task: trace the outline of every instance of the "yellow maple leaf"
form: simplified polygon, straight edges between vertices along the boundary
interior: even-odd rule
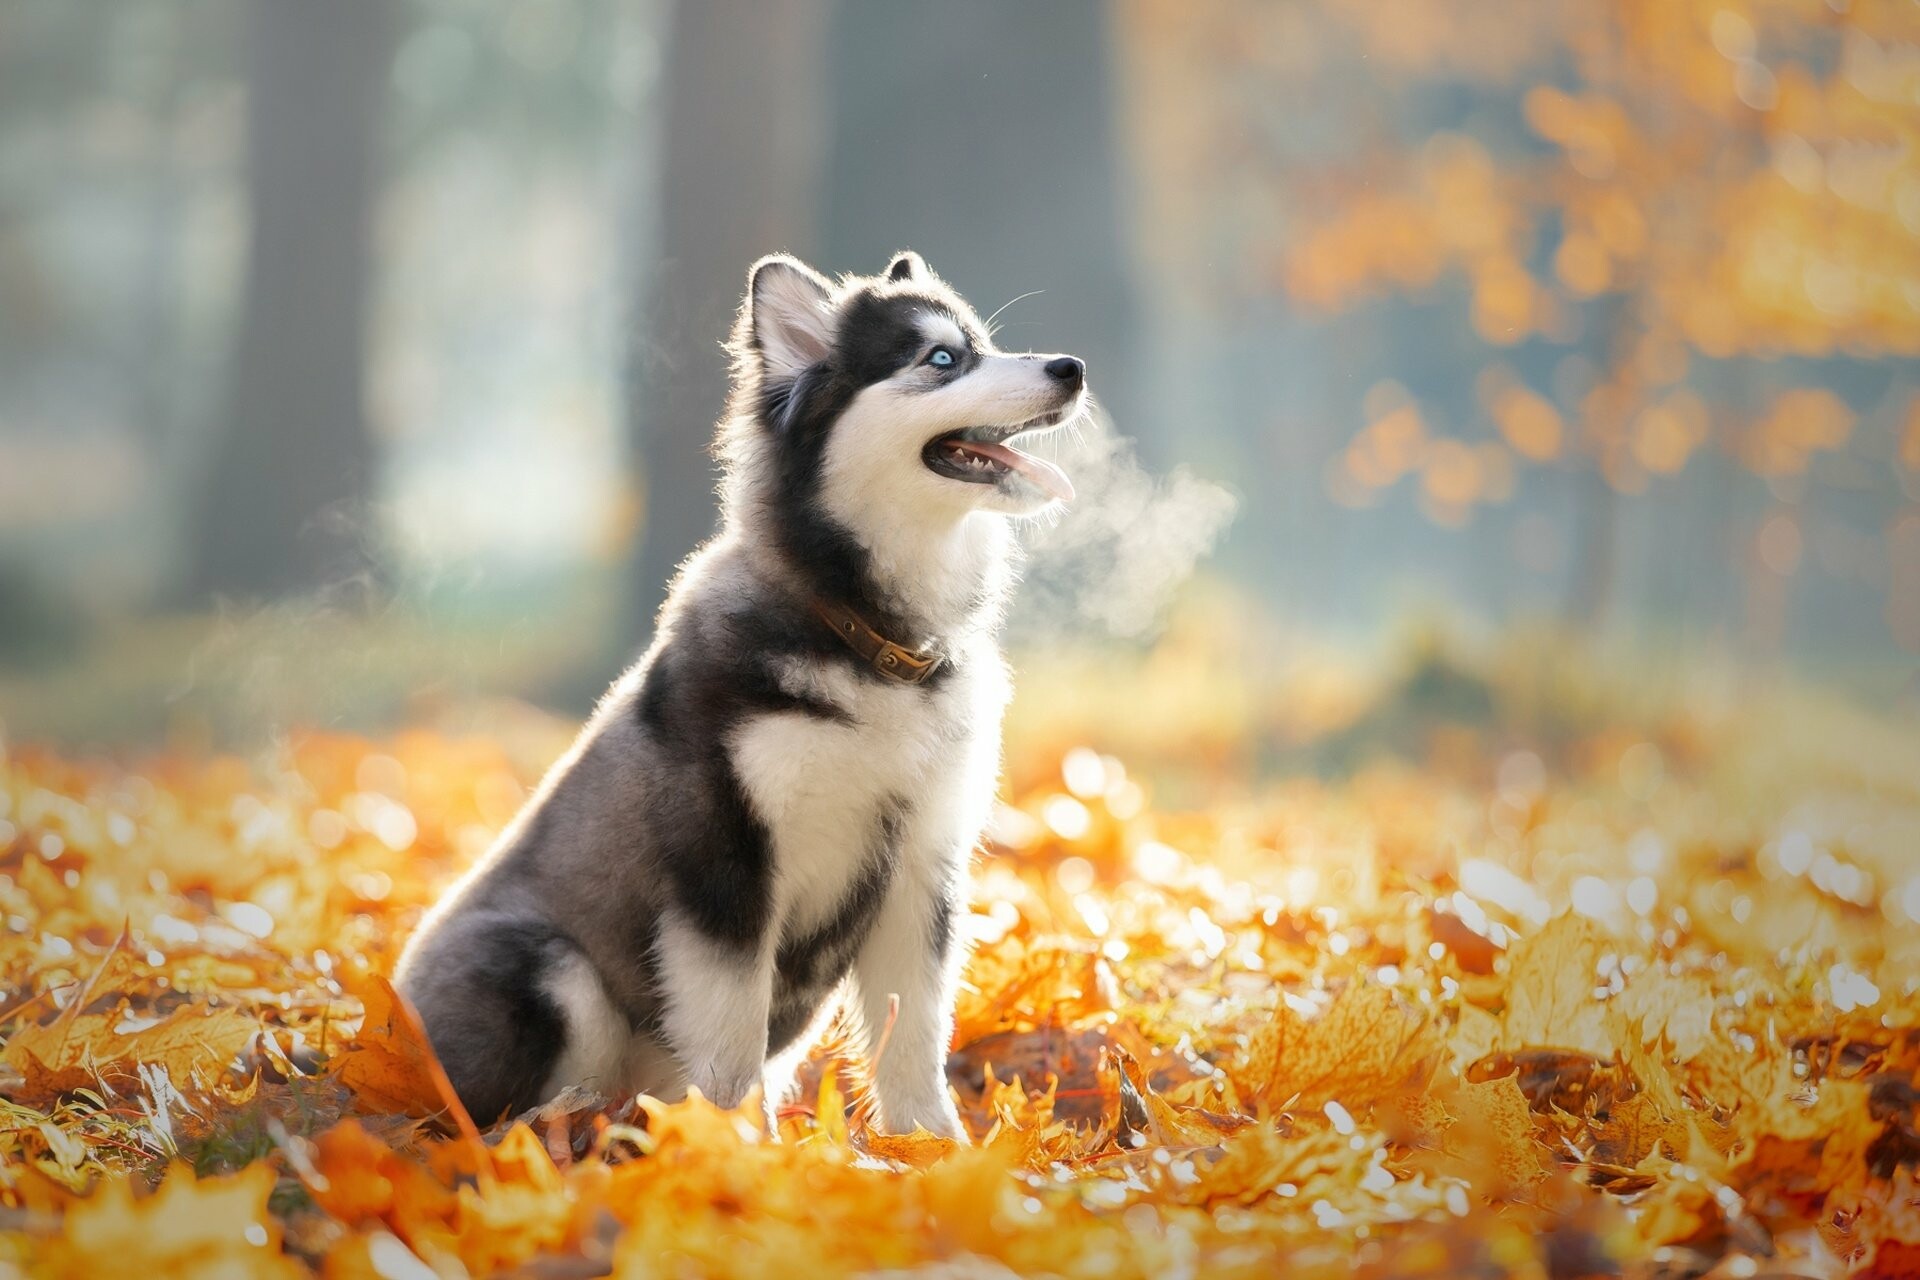
[[[913,1132],[906,1134],[892,1134],[870,1133],[864,1138],[863,1145],[870,1154],[918,1169],[924,1169],[936,1163],[957,1149],[959,1144],[952,1139],[933,1134],[922,1128],[916,1128]]]
[[[271,1167],[261,1162],[230,1176],[197,1180],[186,1165],[173,1165],[154,1194],[137,1199],[128,1180],[110,1180],[68,1211],[60,1237],[48,1244],[37,1274],[82,1280],[133,1274],[132,1267],[149,1280],[221,1279],[294,1280],[306,1271],[280,1252],[281,1229],[266,1205],[277,1179]]]
[[[1244,1117],[1232,1117],[1174,1103],[1153,1089],[1147,1073],[1134,1056],[1121,1046],[1109,1046],[1104,1074],[1109,1075],[1122,1102],[1118,1118],[1128,1118],[1130,1112],[1144,1127],[1144,1135],[1154,1146],[1193,1147],[1214,1146],[1249,1123]]]
[[[456,1196],[419,1161],[404,1157],[353,1120],[346,1120],[318,1136],[312,1144],[310,1192],[316,1202],[335,1219],[354,1227],[382,1221],[404,1238],[415,1238],[431,1226],[449,1223],[456,1209]]]
[[[1543,1149],[1535,1134],[1531,1110],[1513,1075],[1479,1083],[1463,1083],[1445,1099],[1456,1119],[1443,1140],[1445,1149],[1471,1171],[1475,1188],[1490,1199],[1514,1199],[1545,1178],[1547,1171]]]
[[[1293,1187],[1296,1196],[1316,1188],[1320,1183],[1340,1181],[1353,1166],[1354,1153],[1347,1139],[1328,1128],[1292,1135],[1284,1134],[1273,1124],[1253,1124],[1225,1140],[1218,1158],[1198,1168],[1198,1179],[1183,1197],[1192,1203],[1257,1205],[1285,1184]]]
[[[1334,1099],[1351,1108],[1365,1106],[1425,1079],[1444,1048],[1442,1038],[1428,1015],[1397,1000],[1389,989],[1362,979],[1351,984],[1320,1014],[1309,1018],[1282,1004],[1269,1022],[1254,1032],[1233,1073],[1245,1096],[1276,1108],[1296,1104],[1314,1108]]]
[[[404,1114],[417,1117],[446,1115],[461,1132],[477,1142],[477,1133],[431,1048],[417,1015],[386,978],[377,976],[368,980],[360,993],[366,1010],[362,1027],[332,1067],[334,1076],[352,1090],[360,1106],[368,1112]]]
[[[1761,1189],[1814,1209],[1831,1196],[1848,1194],[1868,1181],[1867,1149],[1885,1126],[1869,1110],[1867,1085],[1860,1080],[1828,1079],[1821,1082],[1809,1104],[1790,1095],[1762,1100],[1743,1118],[1742,1129],[1752,1135],[1732,1163],[1732,1175],[1744,1185]]]
[[[1682,1119],[1661,1109],[1657,1101],[1647,1094],[1640,1094],[1612,1105],[1605,1121],[1594,1126],[1594,1158],[1604,1163],[1630,1169],[1639,1165],[1657,1150],[1673,1161],[1685,1159],[1690,1147],[1688,1128]]]
[[[1619,1018],[1626,1020],[1619,1029],[1637,1025],[1640,1043],[1651,1043],[1664,1037],[1675,1057],[1683,1061],[1703,1053],[1716,1037],[1713,1021],[1717,1001],[1711,983],[1699,975],[1672,975],[1662,966],[1653,966],[1634,977],[1612,1003]]]
[[[8,1044],[5,1057],[21,1074],[22,1082],[14,1092],[19,1100],[45,1102],[80,1089],[101,1087],[120,1093],[139,1087],[138,1069],[143,1065],[160,1067],[175,1083],[183,1086],[206,1081],[227,1068],[259,1031],[256,1020],[235,1010],[182,1007],[157,1023],[125,1034],[116,1028],[123,1022],[120,1014],[85,1015],[53,1026],[24,1028]]]
[[[76,1090],[103,1086],[117,1092],[138,1087],[140,1066],[157,1067],[180,1087],[209,1082],[225,1071],[260,1029],[257,1019],[234,1009],[184,1005],[156,1021],[141,1026],[119,1011],[87,1012],[87,1007],[122,989],[132,970],[124,932],[92,975],[57,1016],[45,1023],[20,1027],[5,1045],[4,1060],[21,1074],[22,1082],[12,1091],[17,1101],[46,1102]]]
[[[1595,998],[1598,964],[1610,946],[1593,922],[1569,913],[1555,919],[1539,932],[1518,942],[1511,950],[1505,1007],[1496,1048],[1507,1050],[1550,1048],[1576,1051],[1604,1061],[1612,1057],[1616,1041],[1605,1005]]]

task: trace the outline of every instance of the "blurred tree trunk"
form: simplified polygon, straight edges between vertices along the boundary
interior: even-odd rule
[[[741,297],[748,267],[757,256],[780,249],[809,255],[818,169],[823,0],[684,0],[674,7],[667,51],[658,255],[642,274],[644,331],[631,379],[630,432],[644,504],[643,526],[630,576],[630,637],[647,633],[675,566],[715,528],[717,471],[709,452],[714,424],[725,404],[728,370],[721,346]]]
[[[377,183],[377,130],[391,58],[392,0],[252,0],[248,36],[248,188],[251,232],[240,326],[235,346],[228,411],[193,536],[191,592],[258,596],[322,585],[365,569],[365,500],[377,461],[364,410],[365,338],[372,206]]]
[[[1132,382],[1139,342],[1129,257],[1123,246],[1123,198],[1116,133],[1114,18],[1107,0],[973,0],[969,4],[919,5],[887,0],[841,0],[832,31],[834,142],[825,196],[826,257],[835,268],[877,272],[893,249],[914,248],[985,315],[1014,299],[998,322],[1003,348],[1070,351],[1087,359],[1093,392],[1152,463],[1180,454],[1142,416]]]
[[[1563,620],[1576,632],[1592,633],[1606,626],[1611,614],[1616,573],[1616,548],[1619,498],[1596,460],[1586,478],[1587,495],[1584,514],[1578,523],[1574,562],[1569,577],[1569,592],[1563,611]]]

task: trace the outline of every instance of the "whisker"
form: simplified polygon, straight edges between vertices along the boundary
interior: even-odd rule
[[[1064,511],[1055,503],[1037,512],[1021,518],[1030,526],[1049,531],[1056,527],[1064,517]]]
[[[1006,309],[1018,302],[1043,293],[1045,289],[1038,289],[1013,297],[989,316],[985,322],[988,329],[992,330],[994,322]]]

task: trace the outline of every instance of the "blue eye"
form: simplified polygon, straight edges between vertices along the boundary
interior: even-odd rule
[[[942,346],[935,346],[927,358],[928,362],[938,367],[951,367],[955,362],[956,358],[954,354],[949,348]]]

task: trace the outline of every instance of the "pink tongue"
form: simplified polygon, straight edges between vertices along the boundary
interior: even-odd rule
[[[1025,476],[1060,501],[1071,502],[1075,495],[1072,484],[1064,472],[1054,464],[1000,444],[972,441],[958,441],[958,446],[964,450],[988,458]]]

